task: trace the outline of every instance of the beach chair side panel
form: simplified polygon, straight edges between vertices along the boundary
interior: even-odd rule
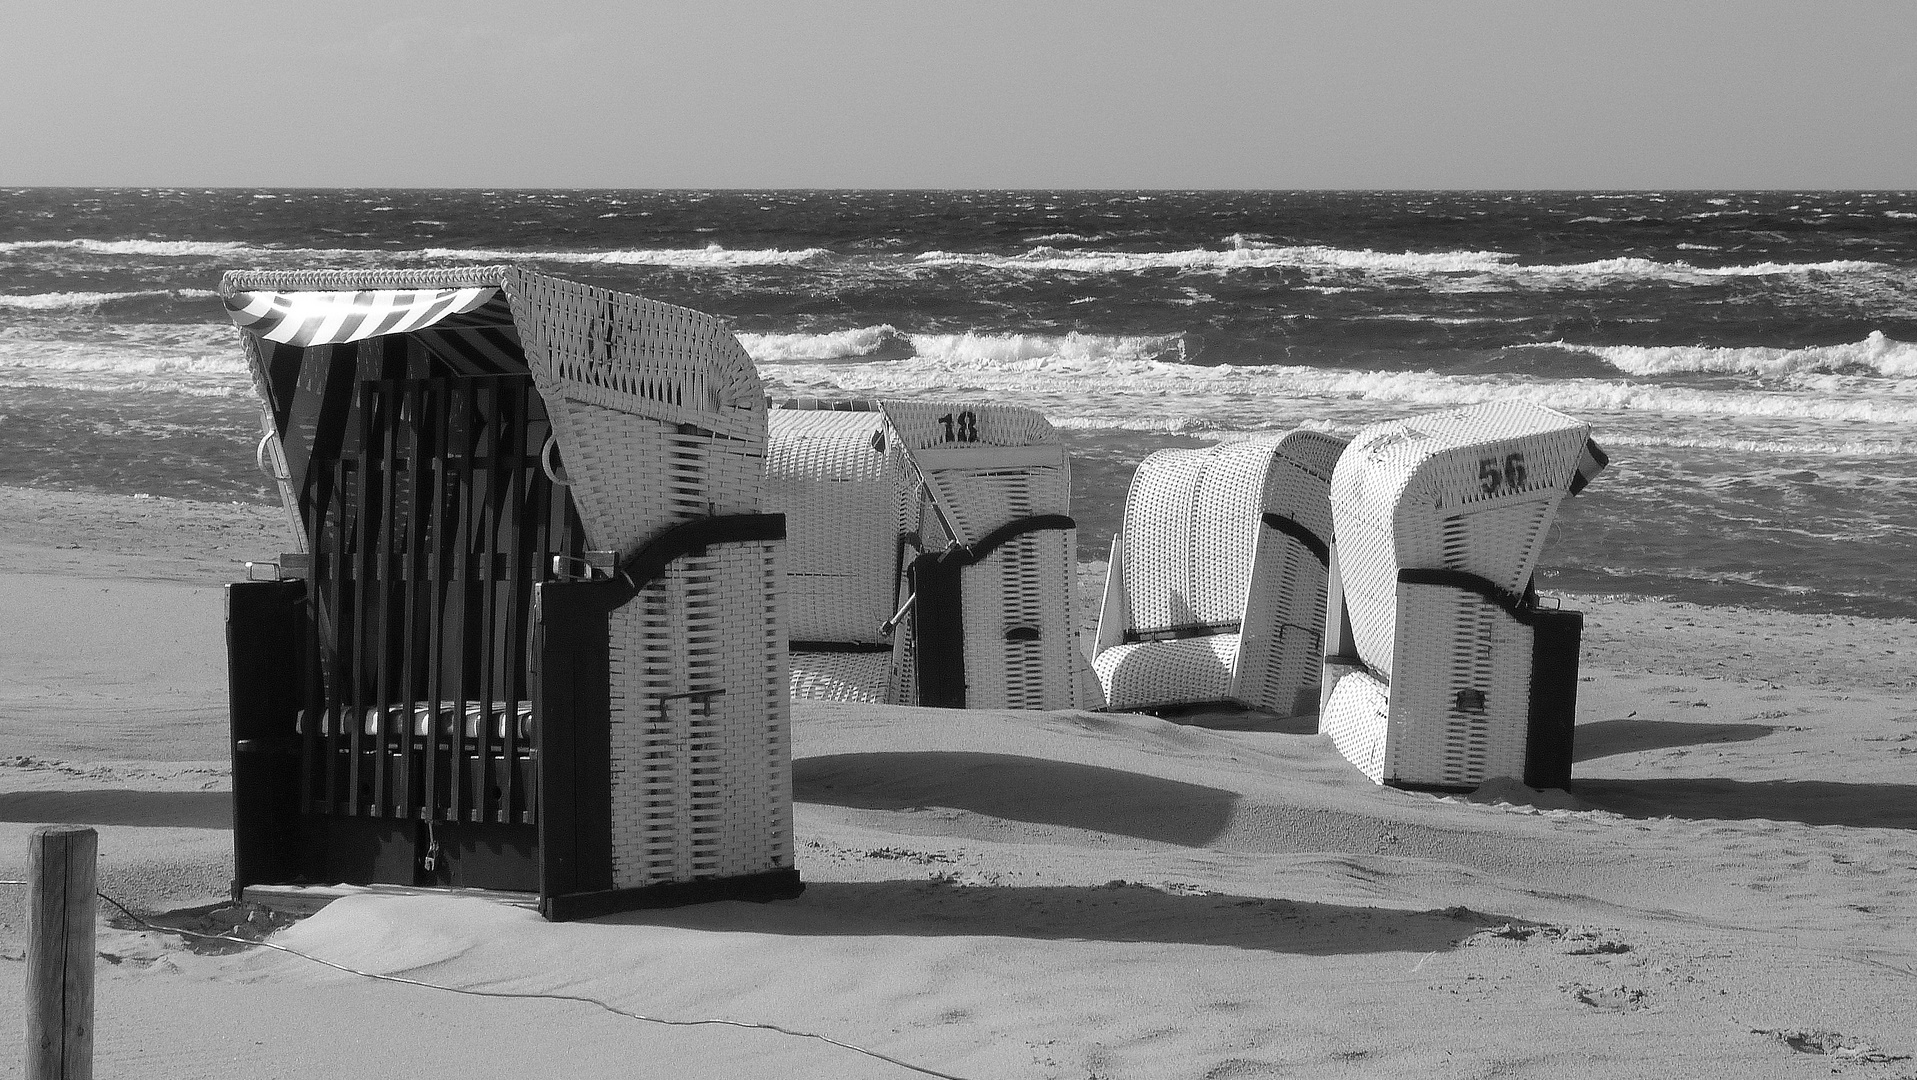
[[[604,838],[592,833],[593,867],[604,872],[579,893],[542,892],[542,909],[553,919],[727,895],[794,895],[799,887],[791,856],[789,695],[780,553],[785,533],[783,518],[759,514],[764,499],[765,403],[755,370],[735,339],[708,315],[519,271],[506,280],[529,366],[548,405],[587,536],[595,548],[616,554],[619,574],[602,588],[630,592],[607,606],[605,715],[607,760],[590,782],[607,786],[610,817]]]

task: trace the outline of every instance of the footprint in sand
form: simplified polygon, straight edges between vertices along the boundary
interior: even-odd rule
[[[1910,1055],[1889,1054],[1860,1039],[1829,1031],[1801,1029],[1752,1029],[1752,1033],[1772,1038],[1799,1053],[1825,1055],[1856,1061],[1883,1062],[1909,1060]]]
[[[1612,1012],[1632,1012],[1652,1008],[1648,994],[1643,990],[1621,986],[1596,987],[1578,983],[1574,983],[1562,988],[1576,1000],[1589,1007]]]

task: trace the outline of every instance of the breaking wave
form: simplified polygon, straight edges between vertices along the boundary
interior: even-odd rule
[[[1184,358],[1183,337],[1177,334],[1136,336],[1071,333],[1062,335],[965,333],[959,334],[906,334],[888,324],[838,332],[814,334],[737,334],[748,353],[758,363],[788,363],[911,359],[947,370],[971,366],[979,368],[1030,367],[1056,361],[1073,365],[1177,363]]]
[[[822,248],[788,249],[727,249],[713,243],[704,248],[686,249],[631,249],[600,251],[561,250],[557,251],[525,251],[494,249],[463,249],[431,248],[408,252],[382,253],[400,257],[414,257],[438,261],[454,260],[475,261],[526,261],[590,265],[634,265],[710,267],[790,266],[817,263],[835,258],[834,253]]]
[[[410,262],[479,262],[522,261],[574,265],[732,268],[837,265],[908,273],[916,268],[966,266],[1014,272],[1067,272],[1089,274],[1122,274],[1152,271],[1224,273],[1260,269],[1290,269],[1312,274],[1483,280],[1499,284],[1564,285],[1642,281],[1700,282],[1728,278],[1857,273],[1883,269],[1885,264],[1856,260],[1791,263],[1770,262],[1712,267],[1629,256],[1568,264],[1525,264],[1514,254],[1498,251],[1397,252],[1315,245],[1281,245],[1234,234],[1221,247],[1152,252],[1074,249],[1042,244],[1018,254],[934,250],[915,255],[844,253],[825,248],[670,248],[517,250],[485,247],[403,249],[264,247],[237,242],[134,240],[32,240],[0,243],[0,253],[35,250],[64,250],[87,254],[174,257],[216,257],[238,263],[320,259],[379,265],[403,265]],[[1067,242],[1067,233],[1050,238]]]
[[[178,300],[202,300],[215,298],[217,294],[209,290],[145,290],[126,292],[66,292],[17,295],[0,295],[0,309],[24,311],[61,311],[94,309],[110,303],[129,300],[164,298]]]
[[[1696,346],[1583,346],[1554,343],[1552,347],[1572,349],[1596,355],[1626,374],[1645,376],[1688,373],[1751,374],[1774,378],[1803,373],[1852,373],[1862,371],[1893,377],[1917,377],[1917,344],[1888,339],[1882,332],[1874,331],[1862,342],[1791,349],[1757,347],[1715,348]]]
[[[1251,269],[1354,272],[1375,275],[1457,275],[1539,280],[1603,278],[1677,281],[1819,273],[1832,274],[1862,272],[1881,268],[1883,264],[1857,260],[1833,260],[1814,263],[1766,263],[1706,268],[1680,261],[1666,262],[1635,257],[1623,257],[1571,264],[1521,264],[1513,254],[1493,251],[1392,252],[1319,246],[1282,246],[1234,236],[1225,249],[1193,249],[1165,252],[1076,251],[1044,246],[1016,255],[932,251],[915,257],[921,265],[975,265],[1009,270],[1123,273],[1156,270],[1224,272]]]

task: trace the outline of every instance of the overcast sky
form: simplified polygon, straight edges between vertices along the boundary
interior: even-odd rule
[[[693,187],[1762,188],[1917,188],[1917,3],[1912,0],[1510,0],[1046,2],[758,0],[663,3],[182,2],[178,0],[9,0],[0,19],[0,185]]]

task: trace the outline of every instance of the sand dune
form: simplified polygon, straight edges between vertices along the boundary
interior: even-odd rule
[[[553,926],[521,907],[456,896],[355,895],[279,933],[274,940],[345,965],[476,990],[589,996],[652,1017],[760,1022],[827,1034],[957,1077],[1208,1078],[1267,1076],[1917,1077],[1917,703],[1911,698],[1917,631],[1909,624],[1578,599],[1592,613],[1572,787],[1561,793],[1496,781],[1468,798],[1374,787],[1314,734],[1206,729],[1139,716],[796,705],[794,731],[796,823],[806,894],[789,903],[708,905]],[[0,588],[9,617],[30,610],[36,631],[0,619],[0,877],[19,877],[26,835],[36,821],[90,821],[101,828],[103,886],[150,912],[217,899],[229,874],[218,588],[240,558],[272,555],[278,520],[255,508],[156,503],[118,521],[125,500],[0,491]],[[161,935],[103,928],[97,1067],[101,1076],[462,1075],[905,1077],[900,1066],[772,1031],[647,1025],[581,1002],[488,1000],[366,980],[261,949],[202,956]],[[0,905],[0,1010],[20,1012],[20,920],[16,889]],[[67,522],[95,528],[94,555],[70,564],[49,544]],[[225,536],[225,563],[183,557],[207,535]]]

